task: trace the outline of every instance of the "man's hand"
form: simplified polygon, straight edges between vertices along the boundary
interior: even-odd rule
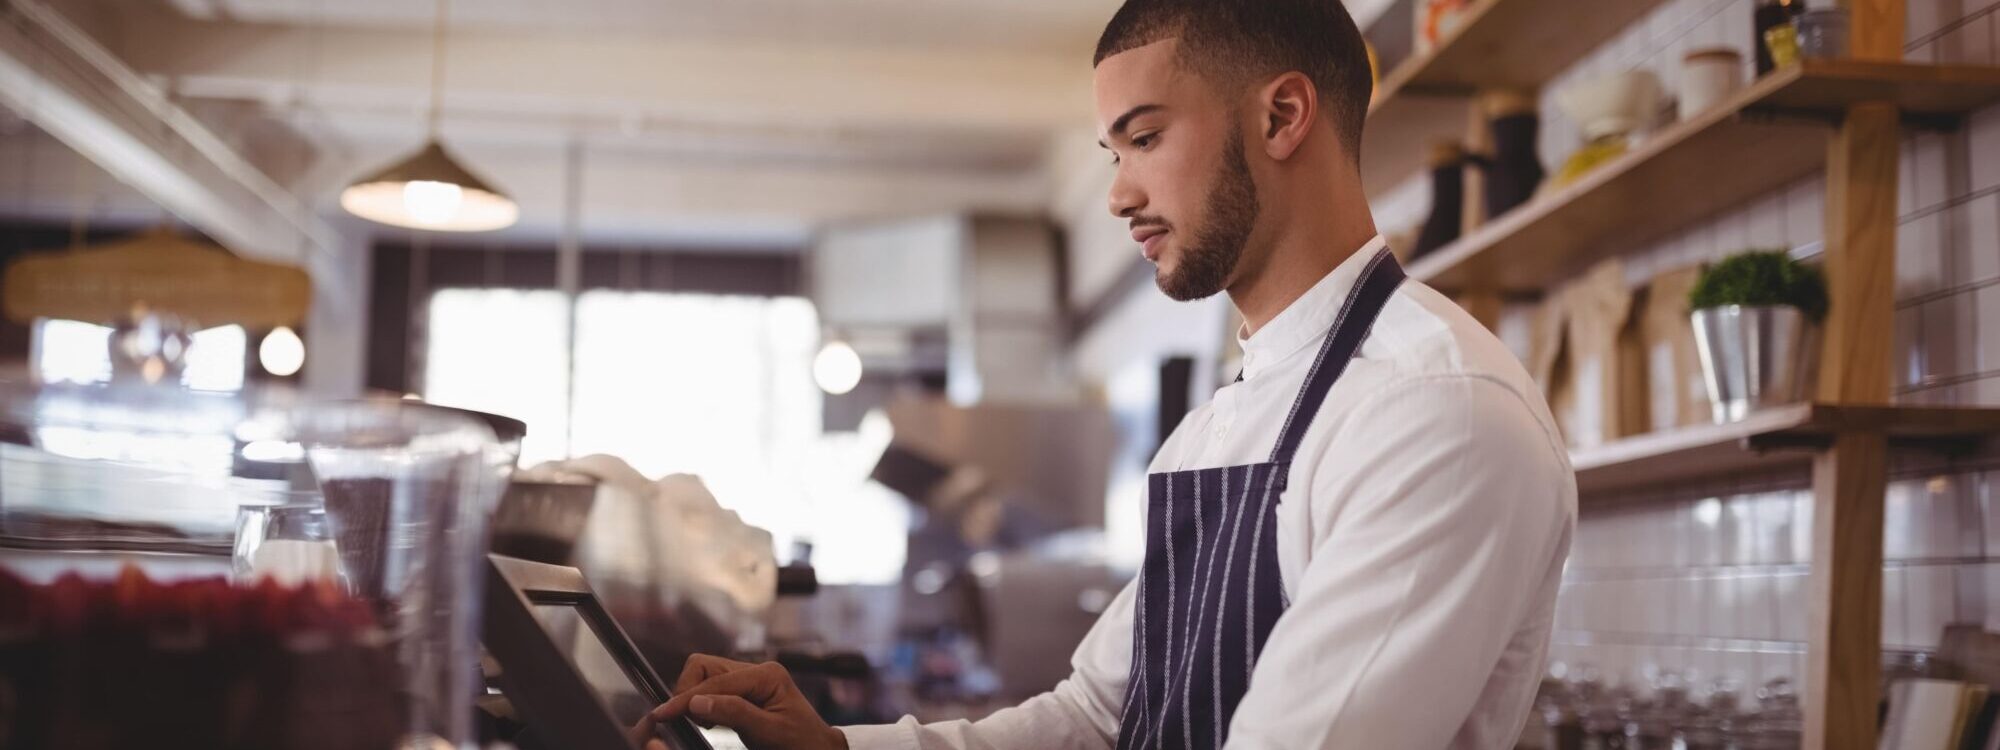
[[[787,671],[776,663],[750,664],[704,655],[691,656],[673,689],[675,696],[650,714],[658,722],[688,717],[706,726],[723,726],[734,730],[751,750],[847,750],[846,737],[823,721],[798,689]]]
[[[632,727],[626,730],[627,737],[633,747],[645,750],[671,750],[655,735],[655,727],[658,722],[656,718],[649,714]]]

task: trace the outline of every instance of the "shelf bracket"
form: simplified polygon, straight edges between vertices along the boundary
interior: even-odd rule
[[[1926,453],[1950,459],[1970,457],[1981,453],[1987,441],[1976,436],[1910,436],[1908,437],[1891,437],[1889,443],[1892,453],[1900,451]]]
[[[1765,124],[1781,124],[1802,123],[1837,128],[1845,122],[1846,112],[1842,110],[1767,105],[1747,108],[1737,115],[1744,121]],[[1963,115],[1904,111],[1899,113],[1900,124],[1916,129],[1933,132],[1953,132],[1963,127],[1966,119]]]
[[[1765,105],[1746,108],[1737,115],[1742,121],[1763,124],[1777,124],[1800,123],[1836,128],[1840,126],[1846,117],[1844,111]]]
[[[1980,454],[1986,444],[1986,439],[1971,435],[1912,435],[1908,436],[1886,436],[1886,442],[1891,453],[1923,453],[1949,458],[1960,458]],[[1762,454],[1776,452],[1821,452],[1831,449],[1836,443],[1835,434],[1823,432],[1782,432],[1744,437],[1739,444],[1745,450]]]
[[[1747,436],[1739,442],[1743,449],[1761,454],[1784,451],[1797,452],[1821,452],[1831,447],[1833,442],[1832,435],[1823,433],[1773,433]]]

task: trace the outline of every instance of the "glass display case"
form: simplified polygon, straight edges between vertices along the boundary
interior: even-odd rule
[[[209,394],[124,380],[111,385],[44,385],[0,374],[0,707],[0,747],[107,748],[156,744],[216,748],[417,748],[469,746],[472,707],[479,690],[478,637],[485,524],[514,461],[488,424],[462,414],[397,400],[304,404],[280,394]],[[285,541],[332,543],[335,575],[269,576],[231,560],[239,525]],[[242,521],[244,507],[275,509]],[[305,522],[273,522],[302,512]]]

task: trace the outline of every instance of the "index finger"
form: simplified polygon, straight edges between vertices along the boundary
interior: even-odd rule
[[[672,692],[679,694],[713,677],[748,668],[753,665],[705,654],[695,654],[688,658],[681,673],[672,688]]]
[[[709,695],[724,695],[742,698],[759,707],[765,706],[782,688],[788,674],[774,662],[757,665],[745,665],[741,668],[718,675],[676,694],[671,700],[654,710],[650,715],[656,720],[668,720],[685,716],[689,702],[696,696]]]

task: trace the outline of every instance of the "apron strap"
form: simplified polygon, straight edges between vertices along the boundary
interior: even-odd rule
[[[1340,377],[1367,337],[1384,306],[1407,276],[1389,249],[1383,248],[1371,259],[1345,301],[1327,336],[1287,419],[1271,459],[1272,463],[1287,463],[1292,460],[1332,386]]]

